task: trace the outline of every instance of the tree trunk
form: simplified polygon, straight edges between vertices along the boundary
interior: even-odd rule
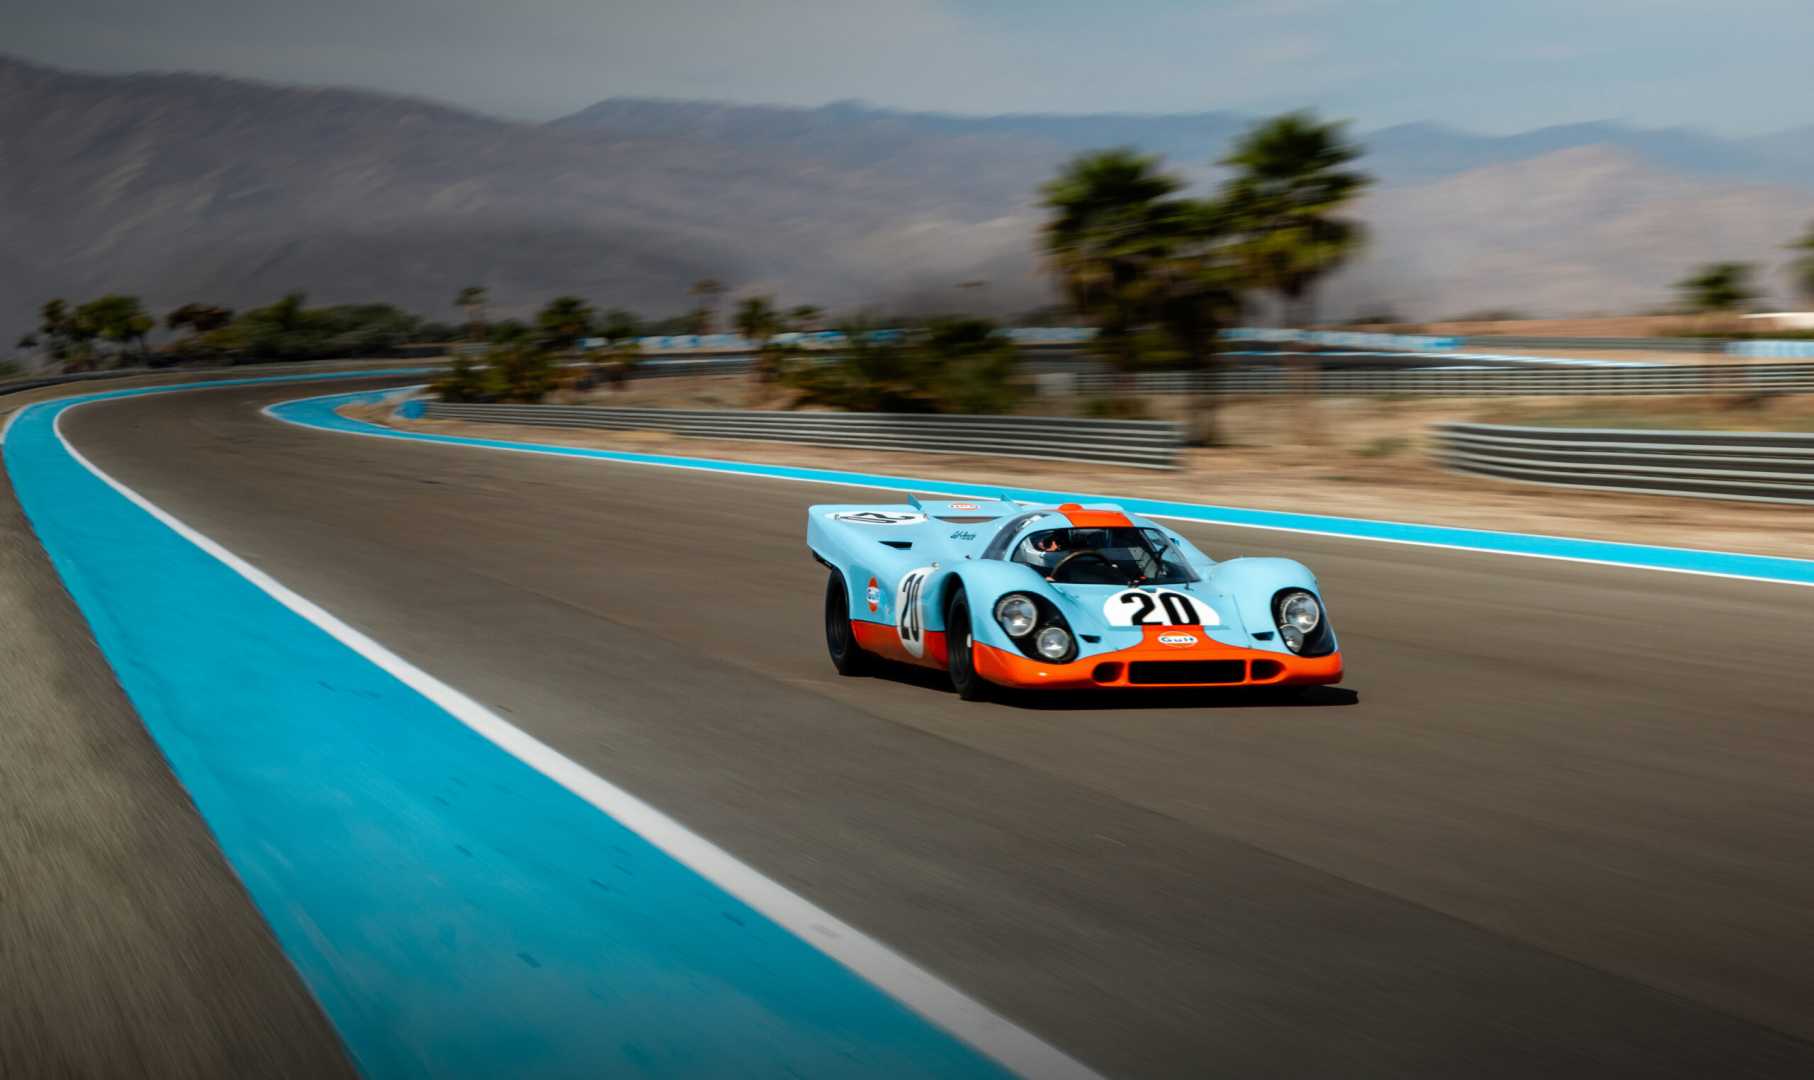
[[[1216,373],[1212,370],[1199,367],[1196,376],[1204,382],[1194,396],[1192,444],[1204,447],[1220,446],[1222,442],[1219,421],[1219,410],[1221,403],[1221,394],[1211,381]]]
[[[1321,445],[1322,439],[1318,402],[1321,362],[1313,347],[1307,342],[1300,342],[1299,352],[1303,354],[1294,358],[1293,391],[1293,420],[1301,440],[1307,446]],[[1307,333],[1314,306],[1309,287],[1301,286],[1286,300],[1298,329]]]
[[[1213,348],[1206,353],[1201,326],[1190,325],[1183,336],[1191,374],[1199,385],[1193,397],[1191,445],[1208,447],[1221,444],[1217,413],[1220,403],[1220,391],[1213,383],[1217,365]]]

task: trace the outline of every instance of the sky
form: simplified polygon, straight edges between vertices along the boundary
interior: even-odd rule
[[[1492,134],[1599,118],[1747,135],[1814,123],[1814,1],[1794,0],[1097,0],[509,0],[3,0],[0,4],[0,51],[52,65],[99,71],[194,70],[296,83],[349,85],[424,96],[511,118],[546,120],[617,95],[808,105],[854,99],[889,107],[962,113],[1274,111],[1309,106],[1370,128],[1422,120]]]

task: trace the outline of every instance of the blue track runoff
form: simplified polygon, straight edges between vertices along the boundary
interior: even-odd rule
[[[279,404],[266,409],[274,417],[301,426],[378,437],[538,454],[713,471],[723,473],[908,492],[934,492],[970,498],[1005,496],[1028,501],[1112,501],[1135,513],[1211,524],[1250,527],[1358,539],[1738,578],[1799,585],[1814,585],[1814,560],[1387,521],[1216,506],[1185,502],[1013,487],[983,486],[973,483],[555,445],[457,436],[393,428],[339,415],[344,405],[377,400],[392,392],[327,395]]]
[[[26,407],[8,428],[3,452],[19,501],[127,693],[291,959],[367,1076],[996,1076],[1001,1067],[473,730],[115,490],[72,456],[54,428],[61,412],[88,402],[196,389],[193,385],[99,393]],[[223,380],[210,386],[307,379]],[[323,375],[341,379],[403,372]]]

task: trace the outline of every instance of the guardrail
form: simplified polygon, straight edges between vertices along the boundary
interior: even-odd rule
[[[1803,504],[1814,503],[1814,433],[1762,433],[1546,428],[1460,423],[1437,425],[1438,459],[1453,470],[1514,480],[1615,491]]]
[[[1726,364],[1718,365],[1638,365],[1611,367],[1552,366],[1511,369],[1412,369],[1319,371],[1286,367],[1246,367],[1210,372],[1141,372],[1128,379],[1115,374],[1081,373],[1070,375],[1072,390],[1081,393],[1115,393],[1131,385],[1133,392],[1154,394],[1209,392],[1228,394],[1417,395],[1421,396],[1770,394],[1814,393],[1814,364]]]
[[[65,384],[149,374],[175,369],[132,368],[98,372],[38,375],[0,380],[0,395]]]
[[[366,366],[394,366],[403,362],[412,367],[435,368],[444,366],[444,362],[436,359],[444,353],[402,353],[393,357],[259,363],[201,366],[181,365],[123,368],[77,373],[44,374],[0,380],[0,396],[40,388],[91,381],[100,381],[141,376],[176,376],[233,373],[249,376],[283,374],[301,372],[357,372]],[[424,355],[429,362],[421,362]]]
[[[471,404],[430,401],[422,412],[426,418],[573,428],[658,431],[688,437],[786,442],[800,445],[942,453],[962,453],[1109,464],[1156,469],[1175,468],[1184,433],[1180,424],[1167,422],[1028,417],[796,412],[741,410],[668,410],[590,406]]]

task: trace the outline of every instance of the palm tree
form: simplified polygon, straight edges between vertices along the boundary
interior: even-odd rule
[[[548,348],[559,351],[568,351],[574,348],[579,339],[590,332],[593,314],[592,308],[581,298],[569,295],[554,298],[538,313],[536,322],[541,342]]]
[[[814,305],[799,305],[789,310],[787,321],[793,331],[806,332],[816,330],[825,317],[823,309]]]
[[[613,308],[606,311],[599,326],[599,333],[609,345],[607,361],[603,365],[603,371],[611,386],[621,391],[627,383],[630,373],[640,358],[640,343],[637,339],[641,332],[640,322],[634,314],[624,309]]]
[[[306,294],[298,291],[286,294],[276,302],[254,313],[282,332],[294,332],[302,329],[307,319]]]
[[[1220,164],[1235,171],[1223,186],[1221,198],[1238,238],[1237,251],[1247,278],[1258,286],[1275,292],[1284,304],[1288,322],[1307,327],[1314,319],[1313,292],[1318,281],[1348,260],[1364,244],[1365,234],[1360,224],[1335,216],[1372,182],[1367,175],[1344,167],[1361,156],[1362,150],[1346,141],[1345,124],[1320,121],[1310,112],[1294,112],[1260,123],[1243,135]]]
[[[229,325],[234,312],[223,307],[191,302],[171,311],[165,318],[165,327],[173,332],[186,327],[197,335],[205,334]]]
[[[710,334],[716,321],[716,311],[719,300],[726,291],[725,286],[715,278],[704,278],[695,282],[688,292],[699,300],[694,312],[696,334]]]
[[[59,298],[47,301],[41,305],[39,335],[52,359],[60,361],[67,359],[71,342],[72,320],[67,301]]]
[[[600,325],[600,335],[615,346],[641,335],[640,321],[634,313],[618,308],[612,308],[605,312]]]
[[[39,347],[39,339],[36,334],[27,332],[17,340],[15,348],[29,360],[30,354]],[[10,362],[0,362],[0,373],[13,374],[19,371],[21,364]]]
[[[165,327],[174,333],[187,328],[191,334],[177,342],[177,352],[182,353],[193,353],[198,351],[198,346],[211,344],[203,340],[210,334],[226,327],[232,322],[234,313],[229,309],[213,305],[191,302],[169,312],[165,319]]]
[[[1790,246],[1790,250],[1801,253],[1791,262],[1791,270],[1796,290],[1809,304],[1814,305],[1814,223],[1810,223],[1804,235]]]
[[[780,316],[767,296],[752,296],[741,301],[734,316],[734,324],[738,333],[761,350],[773,335],[781,330]]]
[[[136,340],[141,357],[149,353],[145,337],[156,325],[155,320],[144,311],[138,297],[116,294],[108,294],[81,305],[73,316],[76,326],[90,338],[100,338],[120,346],[122,355],[127,344]]]
[[[467,316],[469,341],[481,341],[485,339],[484,322],[484,311],[488,298],[488,290],[482,286],[468,286],[460,289],[455,299],[455,306],[464,310]]]
[[[767,296],[754,296],[745,299],[739,304],[734,319],[737,332],[754,345],[757,353],[756,372],[758,381],[766,383],[774,380],[782,359],[781,350],[771,347],[770,339],[783,328],[778,311]]]
[[[1057,178],[1042,187],[1042,205],[1053,213],[1041,232],[1048,259],[1073,306],[1096,322],[1099,343],[1117,367],[1130,372],[1140,361],[1134,332],[1150,318],[1156,265],[1164,257],[1179,214],[1179,204],[1169,199],[1183,183],[1158,171],[1158,160],[1125,148],[1084,154],[1067,163]]]

